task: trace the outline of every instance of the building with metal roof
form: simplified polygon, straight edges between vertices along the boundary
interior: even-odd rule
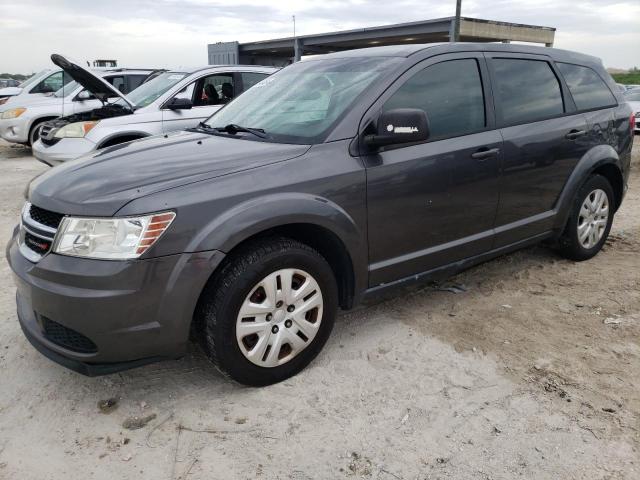
[[[221,42],[208,45],[208,63],[212,65],[217,64],[238,64],[284,66],[299,60],[304,55],[322,54],[345,50],[376,46],[433,43],[454,41],[455,17],[435,19],[334,32],[275,39],[244,43],[234,42]],[[554,45],[555,28],[472,18],[460,17],[459,42],[508,42],[515,41],[542,44],[549,47]]]

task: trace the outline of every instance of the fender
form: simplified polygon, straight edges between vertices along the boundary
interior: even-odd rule
[[[119,131],[110,135],[109,135],[101,140],[97,147],[97,149],[105,148],[102,146],[111,141],[120,137],[124,137],[135,136],[141,138],[139,139],[151,136],[149,133],[140,131]]]
[[[188,251],[193,252],[215,250],[227,253],[243,241],[252,236],[273,228],[294,224],[309,224],[323,228],[333,233],[343,244],[351,259],[354,274],[356,295],[365,289],[367,281],[367,259],[366,236],[355,220],[342,207],[322,197],[310,194],[287,192],[272,194],[252,199],[236,205],[215,217],[200,230],[188,246]]]
[[[568,179],[559,197],[554,210],[556,211],[554,227],[558,234],[563,231],[570,213],[573,201],[577,192],[589,175],[601,166],[608,164],[614,165],[622,174],[623,168],[617,152],[609,145],[598,145],[590,150],[581,158]]]

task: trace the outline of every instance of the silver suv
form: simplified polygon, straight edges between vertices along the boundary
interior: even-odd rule
[[[124,95],[83,67],[66,61],[63,57],[55,56],[51,58],[79,83],[105,99],[114,94],[120,97],[117,101],[109,103],[105,100],[100,108],[80,114],[76,114],[50,121],[43,125],[40,140],[33,144],[33,155],[51,167],[105,147],[151,136],[196,126],[238,95],[277,70],[271,67],[251,66],[210,66],[187,70],[163,72],[131,93]]]
[[[40,128],[45,122],[64,115],[77,114],[94,109],[102,104],[98,97],[76,81],[71,81],[50,96],[29,96],[19,95],[13,98],[0,109],[0,137],[11,143],[19,143],[33,145],[39,137]],[[94,73],[115,89],[109,96],[117,99],[117,92],[128,92],[140,86],[155,70],[149,69],[105,69]]]
[[[61,88],[65,84],[72,80],[71,78],[63,74],[62,69],[57,68],[53,69],[45,69],[33,75],[21,83],[17,86],[6,86],[0,89],[0,111],[4,110],[17,101],[20,102],[29,101],[33,98],[40,98],[44,96],[49,95]]]

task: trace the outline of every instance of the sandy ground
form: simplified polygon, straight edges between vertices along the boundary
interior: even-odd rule
[[[635,170],[626,201],[616,218],[608,246],[594,260],[577,264],[562,259],[543,247],[532,248],[483,265],[451,279],[451,283],[466,287],[460,294],[425,287],[342,316],[323,352],[310,368],[289,381],[263,389],[243,388],[220,377],[196,348],[185,358],[102,378],[84,378],[49,361],[31,347],[20,332],[15,313],[13,284],[6,261],[0,264],[0,478],[25,480],[68,479],[333,479],[350,478],[395,479],[640,479],[640,196],[640,142],[636,139]],[[46,168],[30,158],[28,148],[11,148],[0,144],[0,239],[5,245],[22,203],[25,182]],[[129,418],[155,416],[142,429],[130,430],[122,426]],[[119,402],[109,413],[102,413],[97,402],[114,397]]]

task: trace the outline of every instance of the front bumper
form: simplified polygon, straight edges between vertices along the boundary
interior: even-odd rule
[[[11,119],[0,119],[0,137],[5,140],[11,143],[27,143],[28,141],[29,126],[28,121],[23,114],[19,117]]]
[[[96,150],[96,144],[85,138],[72,138],[70,139],[61,139],[53,145],[46,145],[40,140],[36,141],[32,146],[32,152],[36,159],[48,165],[53,166],[72,160]]]
[[[156,360],[180,357],[185,353],[193,314],[199,295],[211,274],[224,257],[223,253],[216,251],[183,254],[133,261],[111,261],[83,259],[47,253],[38,263],[32,263],[18,251],[17,229],[7,247],[7,259],[12,270],[17,288],[17,307],[20,324],[27,338],[41,353],[58,363],[86,375],[100,375],[138,366]],[[75,344],[62,341],[47,328],[51,321],[63,332],[70,332],[94,345],[94,349],[76,348]]]

